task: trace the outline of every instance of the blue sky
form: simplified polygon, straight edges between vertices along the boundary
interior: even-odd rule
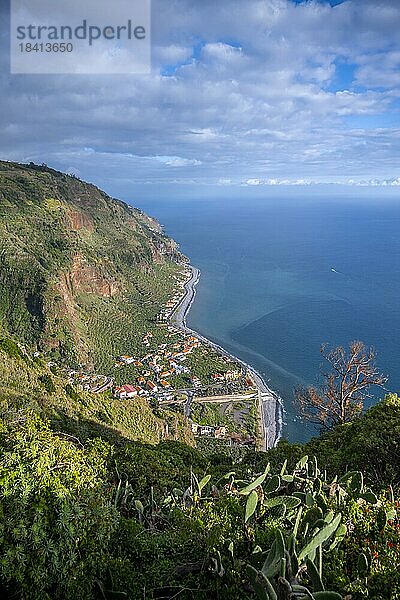
[[[143,76],[69,76],[9,75],[7,12],[3,12],[1,39],[0,157],[10,160],[44,162],[97,183],[115,196],[166,196],[185,189],[203,194],[209,189],[227,190],[288,184],[369,182],[376,185],[400,181],[400,2],[393,0],[296,1],[290,0],[152,0],[152,74]]]

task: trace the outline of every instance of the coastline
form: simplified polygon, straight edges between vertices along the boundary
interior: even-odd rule
[[[194,301],[196,294],[196,287],[200,278],[200,270],[193,266],[189,265],[192,274],[189,280],[185,284],[184,288],[185,292],[177,306],[174,309],[169,319],[170,323],[184,332],[193,334],[205,343],[215,349],[218,353],[234,360],[240,364],[248,371],[255,382],[258,392],[258,405],[259,419],[262,429],[262,441],[261,450],[264,451],[275,446],[279,440],[281,436],[283,420],[283,409],[281,400],[277,394],[272,390],[267,385],[260,374],[250,365],[227,351],[221,346],[210,340],[198,332],[192,329],[187,326],[186,318]]]

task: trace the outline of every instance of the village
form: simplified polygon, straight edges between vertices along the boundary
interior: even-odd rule
[[[115,367],[119,368],[129,365],[133,365],[141,372],[133,384],[118,386],[113,390],[116,397],[127,398],[140,394],[144,395],[157,394],[158,400],[170,400],[182,391],[195,390],[200,395],[205,395],[207,389],[219,387],[227,392],[232,392],[242,388],[244,382],[247,387],[252,387],[252,382],[233,360],[225,357],[218,357],[220,371],[209,373],[205,368],[203,377],[196,375],[196,361],[190,360],[196,350],[205,345],[196,337],[185,333],[169,324],[167,337],[171,338],[171,342],[161,344],[154,350],[149,352],[141,358],[125,355],[118,357]],[[144,346],[150,348],[150,344],[153,334],[149,331],[143,339]],[[200,356],[204,356],[211,350],[204,348]],[[186,384],[182,387],[182,377],[176,377],[184,375]]]
[[[119,370],[132,364],[137,371],[137,377],[128,383],[114,386],[113,393],[116,398],[131,400],[138,396],[144,396],[157,402],[159,406],[168,406],[177,410],[182,406],[186,417],[190,420],[192,432],[195,436],[225,440],[231,444],[242,444],[252,445],[255,441],[247,436],[243,437],[225,426],[210,423],[202,424],[193,421],[191,407],[197,402],[224,404],[244,399],[248,401],[254,398],[254,383],[250,376],[229,357],[213,355],[213,362],[219,362],[219,370],[213,372],[203,368],[207,363],[207,354],[214,352],[194,335],[186,334],[170,324],[167,328],[167,336],[171,342],[161,344],[141,358],[125,355],[119,357],[115,365]],[[144,346],[150,349],[152,345],[153,334],[149,331],[143,339]],[[203,365],[202,375],[195,375],[198,365]]]
[[[143,397],[160,407],[167,406],[174,410],[183,410],[191,425],[192,432],[196,437],[223,440],[230,444],[255,445],[254,437],[243,433],[243,416],[240,411],[235,410],[231,411],[235,418],[227,421],[231,427],[215,422],[210,422],[210,418],[203,418],[199,424],[193,420],[192,409],[193,403],[213,403],[224,407],[245,401],[245,414],[248,409],[249,403],[254,404],[257,393],[256,384],[245,368],[229,356],[220,354],[213,348],[191,332],[172,324],[171,317],[185,296],[185,286],[192,273],[189,267],[185,265],[181,273],[174,276],[176,284],[174,293],[161,308],[157,316],[155,329],[146,331],[140,343],[142,350],[140,355],[123,354],[115,358],[113,376],[90,374],[76,370],[68,372],[70,383],[77,385],[86,391],[97,393],[108,391],[118,400],[134,401],[135,398]]]

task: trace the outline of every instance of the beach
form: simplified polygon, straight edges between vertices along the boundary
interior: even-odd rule
[[[258,406],[259,420],[262,432],[261,437],[262,441],[260,450],[264,451],[275,446],[281,437],[283,417],[283,409],[281,401],[278,395],[268,387],[260,374],[247,363],[228,352],[221,346],[205,337],[200,333],[188,327],[186,320],[188,314],[196,296],[196,287],[200,278],[200,270],[190,265],[191,276],[185,284],[183,295],[170,317],[170,323],[184,332],[192,334],[213,348],[220,354],[234,360],[243,366],[249,373],[253,379],[257,387],[258,393]]]

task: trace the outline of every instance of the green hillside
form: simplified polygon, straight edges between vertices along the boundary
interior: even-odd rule
[[[193,443],[189,428],[182,415],[168,410],[153,410],[147,399],[137,397],[133,403],[113,398],[110,392],[95,394],[78,390],[68,383],[68,378],[63,370],[53,366],[49,368],[43,359],[29,354],[11,338],[0,334],[0,413],[7,419],[30,411],[50,420],[54,429],[70,433],[84,440],[99,436],[112,442],[134,440],[155,444],[164,439],[177,439]]]
[[[164,335],[172,347],[183,345],[168,328],[156,324],[155,317],[174,289],[174,283],[185,259],[153,220],[86,183],[43,166],[0,163],[0,594],[7,600],[258,600],[396,600],[400,599],[400,398],[392,393],[374,407],[303,445],[281,442],[267,453],[206,438],[196,449],[189,424],[180,407],[174,413],[150,396],[121,400],[107,392],[91,393],[78,383],[81,374],[115,375],[115,356],[145,352],[142,339],[151,337],[153,349],[161,347]],[[224,364],[203,345],[196,348],[187,363],[195,362],[198,376],[206,379],[216,370],[232,368],[231,362]],[[134,364],[116,374],[122,380],[132,375]],[[83,364],[82,370],[70,370],[75,364]]]
[[[105,374],[112,373],[116,356],[122,353],[141,351],[143,334],[155,327],[154,318],[173,290],[172,275],[181,269],[180,263],[185,260],[174,242],[162,234],[158,223],[140,211],[109,197],[94,186],[46,167],[0,162],[0,408],[5,414],[31,409],[50,418],[64,430],[74,430],[84,437],[100,434],[112,440],[115,436],[155,443],[165,438],[192,440],[182,415],[165,410],[154,411],[145,397],[129,403],[113,398],[110,392],[96,395],[77,390],[68,383],[68,369],[77,364]]]
[[[94,186],[46,167],[0,162],[0,284],[2,291],[0,299],[0,320],[5,330],[31,349],[44,351],[58,360],[87,365],[105,371],[111,369],[115,356],[121,353],[133,353],[140,345],[140,340],[151,325],[162,303],[171,294],[172,276],[179,268],[177,263],[184,260],[173,241],[163,235],[158,224],[140,211],[109,197]]]

